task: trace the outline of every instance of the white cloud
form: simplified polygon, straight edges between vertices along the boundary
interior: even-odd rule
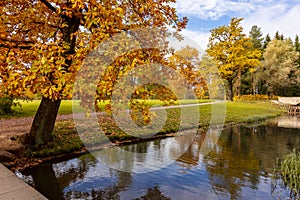
[[[300,5],[298,0],[188,0],[178,0],[176,6],[179,13],[195,18],[199,18],[207,21],[216,20],[222,16],[235,17],[243,17],[242,25],[246,34],[248,34],[252,26],[256,25],[261,28],[264,35],[265,36],[268,32],[273,39],[276,31],[278,31],[286,37],[294,38],[297,33],[300,37]],[[197,26],[189,25],[193,27],[193,31],[189,30],[184,30],[183,33],[187,36],[195,41],[204,49],[206,49],[210,33],[205,32],[200,30],[196,32]]]
[[[260,7],[268,2],[273,1],[271,0],[241,0],[237,1],[231,0],[178,0],[175,6],[178,12],[182,14],[197,17],[204,20],[209,19],[211,19],[216,20],[225,15],[229,13],[249,13]]]
[[[294,5],[292,6],[285,2],[274,5],[266,7],[263,7],[257,10],[253,13],[247,17],[245,19],[242,23],[246,33],[248,33],[253,25],[256,25],[261,28],[262,31],[265,35],[269,33],[272,39],[275,34],[277,30],[286,37],[291,37],[293,40],[296,34],[300,35],[300,5]]]
[[[202,51],[206,50],[208,42],[209,36],[210,38],[210,33],[198,31],[183,30],[182,32],[183,36],[185,36],[186,39],[198,46],[201,47]]]

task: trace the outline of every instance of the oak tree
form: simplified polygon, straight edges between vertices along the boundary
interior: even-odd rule
[[[188,46],[184,47],[179,50],[174,52],[173,55],[169,58],[170,62],[179,73],[183,75],[185,79],[189,84],[190,88],[190,92],[194,92],[197,96],[199,98],[204,98],[205,95],[208,90],[205,79],[204,78],[200,71],[200,52],[196,49],[192,47]]]
[[[0,90],[2,95],[26,98],[33,98],[37,94],[42,96],[41,102],[33,121],[31,129],[26,138],[26,144],[42,144],[50,140],[58,110],[62,99],[71,98],[73,85],[75,76],[87,54],[105,40],[119,33],[143,27],[171,27],[179,31],[187,24],[187,18],[179,19],[174,8],[170,5],[174,0],[147,1],[131,0],[105,0],[101,1],[93,0],[7,0],[0,2],[0,81]]]
[[[261,54],[260,50],[251,48],[253,45],[250,38],[246,36],[243,32],[243,28],[240,24],[243,18],[232,18],[229,25],[222,26],[212,29],[207,51],[208,55],[212,57],[216,63],[219,70],[220,75],[223,79],[227,81],[228,95],[228,100],[233,100],[233,88],[234,84],[237,80],[241,81],[241,76],[243,72],[256,66],[260,64],[259,58]],[[240,82],[238,85],[240,86]]]
[[[209,91],[209,95],[210,99],[213,99],[224,100],[225,98],[224,83],[222,79],[219,75],[217,65],[213,59],[206,54],[204,55],[203,56],[200,65],[200,69],[198,73],[200,75],[204,77],[205,77],[206,85]]]

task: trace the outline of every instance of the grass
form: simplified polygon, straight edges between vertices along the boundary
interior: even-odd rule
[[[289,154],[285,155],[284,157],[280,158],[277,159],[277,169],[275,169],[275,174],[277,174],[279,179],[281,179],[284,183],[282,187],[286,189],[290,195],[291,199],[299,199],[300,197],[300,153],[295,150]]]
[[[206,105],[190,107],[186,107],[182,110],[179,108],[172,108],[166,109],[166,121],[163,126],[156,135],[163,135],[176,132],[179,129],[181,121],[181,112],[187,113],[186,117],[186,121],[181,124],[183,130],[192,128],[205,127],[209,126],[212,120],[222,121],[222,112],[226,112],[225,123],[243,123],[254,122],[280,115],[281,111],[269,102],[242,102],[229,102],[212,105]],[[41,147],[32,147],[26,150],[26,156],[33,157],[42,157],[52,155],[58,155],[62,153],[66,153],[83,148],[82,140],[90,147],[99,145],[108,142],[108,138],[112,142],[117,142],[152,136],[151,134],[146,134],[142,131],[131,130],[130,135],[121,130],[112,116],[106,114],[98,116],[98,121],[105,135],[101,135],[92,131],[92,128],[89,129],[88,124],[83,124],[82,126],[85,131],[80,133],[80,138],[78,137],[73,120],[57,122],[55,130],[53,134],[53,141]],[[137,111],[135,118],[136,122],[139,123],[141,128],[145,125],[148,125],[149,121],[145,121],[144,115]],[[157,121],[163,121],[160,111],[151,111],[156,114]],[[199,112],[200,114],[200,121],[193,125],[189,122],[199,119]],[[60,112],[68,112],[70,108],[66,107]],[[66,104],[61,104],[70,106],[68,101]]]
[[[34,116],[37,110],[40,103],[40,100],[16,100],[18,101],[14,101],[20,106],[13,107],[13,113],[4,115],[5,114],[0,114],[0,119],[3,118],[24,117]],[[76,107],[75,109],[84,112],[84,110],[80,108],[79,103],[79,101],[73,100],[62,100],[59,112],[60,115],[65,114],[71,114],[73,113],[73,109],[72,107],[74,103]],[[172,101],[172,105],[186,104],[190,104],[201,103],[210,102],[210,100],[206,99],[200,100],[202,99],[198,100],[186,100]],[[145,104],[145,105],[150,106],[160,105],[164,105],[164,102],[159,100],[147,100]],[[109,104],[108,100],[104,101],[99,102],[98,106],[101,111],[102,111],[106,110],[104,109],[105,105]],[[140,99],[139,102],[143,102]]]
[[[156,106],[167,105],[178,105],[193,104],[204,103],[211,102],[211,100],[207,99],[189,99],[173,101],[166,101],[166,102],[156,99],[152,99],[144,101],[144,100],[139,99],[135,101],[133,101],[140,104],[144,104],[145,106],[158,107]],[[99,109],[100,111],[104,111],[105,110],[105,106],[109,104],[109,101],[107,100],[103,101],[100,101],[98,104]]]
[[[6,118],[21,117],[25,117],[34,116],[37,110],[40,103],[40,100],[16,100],[18,101],[14,101],[19,105],[13,108],[13,113],[9,114],[3,115],[0,114],[0,118]],[[75,103],[75,105],[79,110],[79,101],[67,100],[62,100],[59,112],[60,115],[65,114],[71,114],[73,113],[72,108],[73,103]]]
[[[24,153],[25,158],[26,157],[30,157],[43,158],[43,157],[59,155],[66,153],[70,153],[76,151],[80,151],[84,147],[81,140],[78,136],[77,132],[74,125],[75,124],[70,121],[62,121],[56,123],[55,129],[53,133],[53,136],[52,141],[44,145],[40,146],[31,146],[26,149]]]
[[[229,122],[238,123],[247,123],[264,120],[265,119],[277,116],[283,113],[282,112],[282,111],[276,107],[271,103],[266,101],[242,101],[240,102],[227,102],[226,111],[226,123],[231,123]]]

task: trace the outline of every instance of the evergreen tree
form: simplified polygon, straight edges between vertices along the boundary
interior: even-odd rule
[[[253,46],[251,46],[255,49],[262,49],[263,45],[262,43],[264,39],[262,36],[263,36],[262,31],[261,33],[261,28],[257,27],[259,26],[253,25],[249,33],[249,38],[250,36]]]
[[[258,82],[257,78],[256,77],[256,73],[257,68],[255,68],[251,70],[247,70],[243,76],[242,75],[241,86],[241,93],[242,95],[247,94],[255,94]],[[262,29],[255,25],[253,25],[249,33],[249,37],[251,38],[252,46],[253,49],[262,50],[263,50],[263,42],[264,38],[262,37],[263,35],[261,30]],[[264,58],[261,56],[260,60],[262,60]]]
[[[297,35],[296,34],[294,46],[296,51],[299,52],[299,56],[297,61],[299,69],[300,67],[300,49],[299,36]]]
[[[278,31],[275,33],[274,39],[281,40],[281,36]]]
[[[294,46],[295,46],[296,51],[300,51],[300,48],[299,37],[300,36],[296,35],[295,40]]]
[[[265,39],[263,43],[263,49],[266,49],[268,44],[271,40],[270,36],[271,35],[267,34]]]

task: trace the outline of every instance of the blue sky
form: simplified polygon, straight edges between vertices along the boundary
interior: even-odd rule
[[[206,48],[207,43],[209,36],[209,31],[213,28],[223,25],[227,25],[232,17],[239,17],[244,18],[242,25],[246,34],[248,34],[252,26],[256,25],[261,28],[264,36],[269,33],[272,39],[277,30],[286,37],[290,37],[294,40],[296,34],[300,35],[300,0],[177,0],[175,6],[179,15],[182,16],[186,16],[190,19],[186,30],[182,31],[184,35],[192,39],[204,49]]]

